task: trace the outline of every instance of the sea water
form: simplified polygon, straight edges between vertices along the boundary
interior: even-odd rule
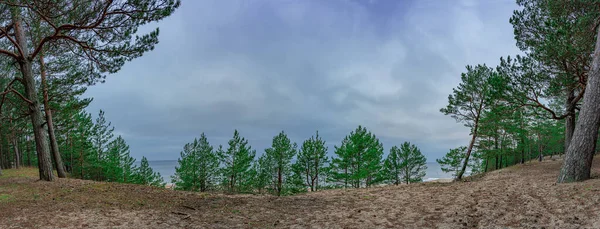
[[[172,180],[171,176],[175,175],[175,166],[177,166],[177,160],[157,160],[155,161],[149,161],[149,164],[155,172],[159,172],[163,178],[165,182],[170,183]],[[427,162],[426,176],[422,179],[425,181],[430,181],[440,179],[448,178],[452,178],[451,174],[443,172],[440,165],[436,162]]]

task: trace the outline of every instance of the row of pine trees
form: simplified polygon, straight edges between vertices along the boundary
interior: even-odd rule
[[[68,121],[59,116],[54,119],[58,121],[56,125],[58,134],[57,139],[65,171],[73,178],[112,182],[129,183],[159,186],[165,185],[162,177],[151,168],[146,158],[143,156],[138,166],[136,160],[130,156],[129,147],[122,136],[115,137],[113,133],[115,127],[111,127],[111,123],[106,121],[104,113],[101,109],[97,117],[94,121],[91,115],[83,110],[78,110],[72,113]],[[26,131],[24,124],[14,121],[16,125],[11,128],[0,130],[0,165],[1,169],[18,168],[25,166],[36,166],[38,161],[31,137]]]
[[[265,149],[261,156],[256,159],[256,150],[252,149],[247,140],[236,130],[226,149],[222,146],[212,147],[204,133],[199,138],[185,145],[181,153],[173,180],[176,189],[192,191],[224,191],[230,193],[269,193],[275,195],[288,195],[301,192],[335,188],[355,188],[368,187],[378,184],[396,184],[421,182],[427,169],[425,157],[415,145],[405,142],[399,147],[392,147],[387,157],[383,160],[384,150],[378,138],[364,127],[360,126],[344,138],[340,146],[336,146],[333,157],[328,157],[326,143],[317,133],[306,140],[299,146],[291,141],[283,131],[274,137],[270,148]]]

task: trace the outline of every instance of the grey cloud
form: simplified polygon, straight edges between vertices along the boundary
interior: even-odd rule
[[[430,161],[443,155],[448,148],[466,144],[468,140],[468,130],[437,111],[446,104],[447,95],[458,82],[465,65],[484,62],[494,65],[499,57],[516,52],[508,19],[515,3],[472,3],[456,4],[452,1],[420,1],[389,3],[393,1],[304,1],[188,1],[171,17],[157,24],[161,29],[160,43],[155,50],[127,64],[119,73],[109,76],[106,84],[92,87],[87,94],[96,98],[88,110],[94,114],[101,108],[107,111],[107,117],[126,138],[135,157],[146,156],[151,159],[176,159],[183,144],[205,132],[213,145],[226,144],[235,129],[240,130],[258,152],[269,146],[273,136],[283,129],[295,141],[299,143],[319,131],[330,147],[330,154],[343,137],[359,125],[365,126],[381,137],[386,149],[407,140],[419,144]]]

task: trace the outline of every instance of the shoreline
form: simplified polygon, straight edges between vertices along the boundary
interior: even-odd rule
[[[453,181],[453,179],[451,178],[428,178],[423,180],[423,183],[449,183]],[[164,187],[164,188],[174,190],[175,186],[175,184],[173,183],[166,183]]]

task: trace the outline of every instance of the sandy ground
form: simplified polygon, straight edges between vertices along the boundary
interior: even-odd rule
[[[450,183],[436,182],[365,189],[331,190],[287,197],[239,195],[202,194],[139,186],[66,179],[51,183],[39,181],[32,177],[36,171],[31,169],[24,176],[23,171],[6,170],[4,176],[0,177],[0,228],[600,228],[600,159],[594,162],[594,179],[583,182],[567,184],[555,184],[561,161],[549,161],[534,162],[489,173],[485,176],[468,182],[456,182]]]

